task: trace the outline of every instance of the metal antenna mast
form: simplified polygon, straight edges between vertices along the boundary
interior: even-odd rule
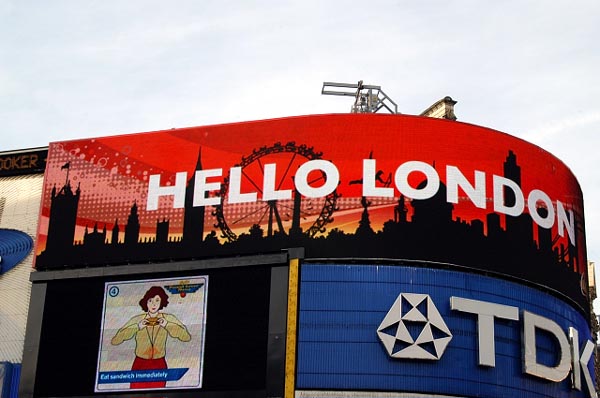
[[[326,95],[351,96],[356,99],[351,109],[351,113],[375,113],[384,108],[393,114],[398,114],[397,104],[382,91],[380,86],[370,85],[365,85],[361,79],[357,84],[326,82],[324,81],[321,94]],[[353,91],[345,90],[337,91],[328,89],[331,88],[337,88],[354,89]]]

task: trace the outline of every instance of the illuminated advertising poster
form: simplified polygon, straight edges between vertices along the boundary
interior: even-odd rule
[[[154,389],[201,388],[202,378],[208,276],[186,278],[149,280],[106,283],[105,289],[101,336],[95,392]]]
[[[588,311],[586,261],[583,201],[580,186],[568,167],[551,154],[534,145],[498,131],[459,122],[406,115],[346,114],[308,116],[161,131],[54,143],[50,144],[36,254],[36,266],[39,270],[72,267],[264,253],[291,247],[305,247],[306,258],[365,258],[414,260],[469,268],[519,278],[559,291]]]

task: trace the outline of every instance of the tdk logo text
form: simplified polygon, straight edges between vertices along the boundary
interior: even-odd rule
[[[566,332],[555,321],[517,307],[452,296],[450,300],[450,310],[471,314],[477,318],[478,354],[478,366],[492,368],[496,366],[495,334],[494,329],[496,318],[522,323],[522,371],[526,374],[554,382],[561,382],[570,376],[571,386],[577,390],[582,390],[582,377],[590,397],[597,398],[592,378],[588,368],[594,349],[594,343],[588,340],[580,351],[578,330],[570,326]],[[426,294],[402,293],[398,297],[386,315],[378,328],[377,333],[388,354],[394,358],[439,360],[452,339],[452,334],[430,297]],[[538,362],[536,338],[536,331],[542,331],[553,336],[557,344],[557,362],[553,367]]]
[[[377,332],[389,355],[395,358],[406,358],[439,360],[451,339],[452,335],[430,297],[424,294],[405,293],[399,295],[379,327]]]

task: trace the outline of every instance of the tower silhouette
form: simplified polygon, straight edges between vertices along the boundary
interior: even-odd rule
[[[359,225],[356,231],[356,236],[365,236],[369,235],[371,236],[375,234],[371,226],[369,215],[368,208],[371,204],[364,195],[361,199],[361,204],[363,208],[363,211],[361,215],[361,219],[359,221]]]
[[[292,217],[292,224],[289,233],[290,237],[299,237],[302,233],[302,228],[300,227],[301,209],[301,195],[296,188],[294,191],[294,201]]]
[[[49,222],[46,249],[47,253],[61,253],[68,252],[73,245],[75,233],[76,220],[81,190],[79,185],[74,193],[72,189],[69,178],[69,173],[70,163],[67,163],[60,168],[68,170],[64,186],[57,191],[56,186],[53,187],[51,194],[51,201]]]
[[[188,180],[186,192],[184,208],[183,233],[182,239],[184,244],[189,245],[199,244],[203,242],[204,229],[205,207],[201,206],[193,207],[193,201],[195,186],[195,171],[189,180]],[[199,148],[197,163],[195,170],[202,170],[201,155],[201,148]]]
[[[422,226],[428,226],[428,228],[438,228],[441,226],[446,225],[452,221],[452,215],[454,207],[452,203],[446,201],[446,185],[441,182],[439,188],[435,195],[428,199],[420,200],[412,200],[411,204],[413,208],[413,213],[412,220],[413,222]],[[423,189],[427,183],[427,179],[419,184],[417,189]]]
[[[506,231],[511,240],[521,242],[533,242],[533,225],[532,220],[529,214],[524,212],[517,216],[505,215],[506,225]],[[504,172],[504,177],[515,182],[521,189],[521,168],[517,163],[517,158],[515,153],[510,149],[503,166]],[[514,191],[507,187],[503,187],[504,205],[508,207],[513,207],[516,203],[516,197]]]
[[[106,242],[106,237],[107,233],[105,224],[102,232],[98,232],[98,224],[97,221],[94,225],[93,231],[90,234],[86,225],[83,241],[84,246],[92,247],[98,249],[102,249]]]
[[[406,223],[407,221],[407,217],[408,209],[406,205],[406,200],[403,194],[401,194],[400,199],[399,197],[398,203],[394,208],[394,222],[399,223]]]
[[[511,180],[521,187],[521,169],[518,165],[516,155],[512,150],[510,150],[503,164],[503,176],[508,179]],[[504,206],[511,207],[515,205],[516,201],[515,193],[507,187],[503,187]],[[519,224],[516,217],[506,215],[506,231],[510,233],[515,233],[519,228]]]
[[[128,221],[125,227],[125,237],[124,241],[125,245],[133,245],[137,243],[139,239],[140,227],[139,217],[138,212],[137,202],[133,203],[130,213],[128,217]]]
[[[167,220],[163,218],[163,221],[157,220],[156,241],[156,242],[160,243],[164,243],[168,242],[169,226],[169,220]]]

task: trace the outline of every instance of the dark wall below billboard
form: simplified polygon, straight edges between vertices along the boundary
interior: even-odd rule
[[[269,316],[269,293],[271,277],[271,267],[249,267],[205,270],[194,275],[207,275],[210,281],[207,293],[206,342],[204,354],[203,381],[201,390],[195,391],[212,392],[246,393],[252,396],[265,390],[265,376],[267,360],[267,339]],[[103,393],[94,393],[103,306],[105,282],[117,279],[91,278],[78,280],[59,280],[48,283],[39,352],[35,393],[35,397],[50,397],[103,396]],[[190,277],[194,274],[169,273],[155,277]],[[160,396],[170,396],[178,391],[163,391]],[[194,391],[182,389],[179,394]]]

